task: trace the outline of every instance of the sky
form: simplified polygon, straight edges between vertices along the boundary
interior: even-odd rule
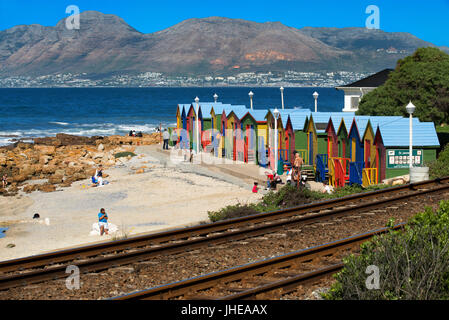
[[[449,0],[339,0],[292,0],[276,1],[260,0],[256,1],[250,0],[185,0],[181,1],[175,0],[154,1],[150,0],[67,0],[0,0],[0,30],[4,30],[19,24],[40,24],[46,26],[54,26],[60,20],[68,16],[65,12],[68,5],[77,5],[81,12],[88,10],[95,10],[104,13],[117,15],[124,19],[127,23],[139,31],[145,33],[160,31],[186,19],[216,16],[249,20],[258,22],[277,21],[291,27],[301,28],[306,26],[319,27],[365,27],[367,18],[371,15],[365,12],[368,5],[376,5],[379,9],[380,29],[389,32],[408,32],[422,39],[440,46],[449,46]]]

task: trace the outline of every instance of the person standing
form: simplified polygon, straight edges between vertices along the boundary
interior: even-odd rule
[[[164,129],[163,136],[163,148],[164,150],[168,150],[169,149],[168,147],[168,143],[170,136],[169,132],[166,130],[168,129]]]
[[[178,139],[177,130],[174,130],[171,137],[173,146],[175,148],[177,145]]]
[[[109,231],[108,224],[108,216],[104,208],[100,208],[100,213],[98,213],[99,222],[100,234],[101,237],[105,232],[107,236],[108,234],[108,229]]]
[[[3,189],[5,189],[8,183],[7,178],[7,174],[5,173],[2,177],[2,185]]]
[[[301,173],[301,168],[303,164],[303,160],[299,154],[300,153],[296,153],[295,155],[294,166],[295,172],[294,176],[296,177],[297,183],[297,187],[301,186],[300,185]]]

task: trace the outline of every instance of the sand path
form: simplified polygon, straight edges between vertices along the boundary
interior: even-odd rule
[[[103,206],[109,215],[109,222],[118,226],[120,236],[124,233],[129,235],[175,228],[208,220],[207,211],[221,208],[229,204],[253,202],[260,199],[261,195],[251,193],[251,186],[235,177],[211,171],[199,165],[183,163],[175,164],[170,163],[168,156],[157,151],[157,146],[139,147],[136,151],[141,157],[135,157],[122,165],[106,170],[110,184],[102,187],[90,188],[88,180],[76,182],[71,187],[50,193],[35,192],[29,195],[21,194],[15,197],[0,197],[0,226],[7,226],[6,237],[0,239],[0,261],[103,240],[112,239],[113,235],[105,236],[89,235],[93,223],[97,222],[97,214]],[[131,169],[146,166],[145,173],[137,174]],[[39,213],[40,219],[32,219],[34,213]],[[44,223],[45,217],[50,220],[49,226]],[[14,248],[7,248],[7,244],[14,244]]]

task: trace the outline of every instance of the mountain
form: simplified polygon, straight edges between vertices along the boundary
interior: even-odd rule
[[[113,74],[138,73],[150,71],[176,75],[227,74],[234,72],[257,71],[334,71],[341,70],[369,72],[394,66],[397,59],[409,54],[420,46],[434,46],[407,33],[388,33],[378,30],[368,30],[364,28],[305,28],[299,29],[286,26],[279,22],[258,23],[244,20],[213,17],[198,19],[189,19],[159,32],[144,34],[134,29],[118,16],[93,11],[86,11],[80,14],[80,30],[67,30],[63,18],[55,27],[46,27],[39,25],[20,25],[0,32],[0,76],[28,75],[35,76],[59,73],[86,73],[101,76]]]

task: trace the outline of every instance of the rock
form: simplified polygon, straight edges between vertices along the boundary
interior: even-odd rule
[[[10,243],[6,245],[6,248],[11,248],[15,247],[15,244],[11,243]]]
[[[47,174],[54,174],[56,172],[57,168],[55,165],[46,165],[42,167],[42,173]]]
[[[55,174],[49,177],[51,178],[48,179],[48,183],[55,184],[59,184],[63,182],[63,176],[61,175]]]
[[[56,190],[56,186],[51,184],[47,184],[49,183],[45,184],[39,185],[38,190],[42,191],[43,192],[52,192]]]
[[[98,151],[103,151],[104,149],[104,145],[101,143],[100,143],[97,148]]]
[[[23,187],[23,192],[28,193],[30,193],[37,190],[38,189],[38,185],[27,185]]]
[[[27,175],[23,174],[20,174],[13,176],[13,182],[22,182],[26,180],[27,180]]]
[[[38,151],[41,155],[46,155],[50,156],[54,155],[56,151],[56,147],[55,146],[39,145],[35,145],[34,148],[34,150]]]
[[[40,156],[39,159],[39,164],[43,165],[47,165],[50,159],[51,161],[52,157],[43,155],[44,156]]]
[[[144,169],[139,169],[134,172],[137,174],[141,174],[145,172]]]

